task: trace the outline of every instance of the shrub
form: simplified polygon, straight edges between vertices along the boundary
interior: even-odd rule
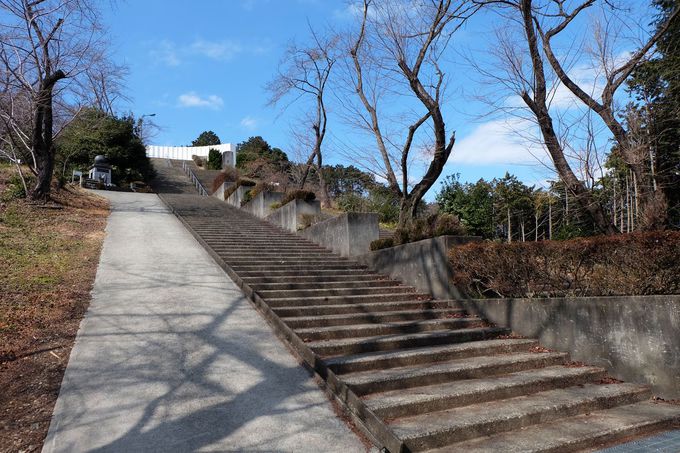
[[[300,189],[296,190],[290,191],[286,193],[281,201],[281,206],[285,205],[291,201],[296,199],[301,200],[308,202],[314,201],[316,198],[315,192]]]
[[[196,155],[192,155],[192,159],[197,166],[199,167],[203,167],[207,164],[206,163],[205,159],[201,157]]]
[[[7,187],[3,192],[1,197],[2,201],[9,201],[21,198],[26,198],[27,196],[22,183],[20,176],[17,174],[12,174],[7,181]],[[26,185],[30,188],[35,185],[35,178],[30,175],[25,176]]]
[[[256,197],[258,195],[263,192],[270,192],[275,190],[275,188],[272,184],[265,182],[259,182],[248,192],[250,195],[251,199]]]
[[[315,223],[319,220],[317,216],[313,214],[301,214],[300,216],[300,220],[297,227],[299,231],[300,230],[307,228]]]
[[[275,202],[270,205],[270,209],[274,210],[278,209],[282,206],[280,202]]]
[[[374,251],[386,248],[393,247],[394,245],[394,239],[392,238],[384,238],[382,239],[378,239],[371,242],[370,246],[370,250]]]
[[[211,148],[209,150],[207,162],[207,169],[218,170],[222,169],[222,154],[218,149]]]
[[[448,214],[433,214],[424,218],[416,219],[408,229],[399,228],[395,231],[394,238],[394,243],[398,245],[444,235],[465,235],[465,229],[456,215]]]
[[[677,294],[680,290],[680,232],[649,232],[612,236],[600,236],[561,241],[500,243],[488,242],[469,244],[452,249],[449,256],[454,272],[454,284],[473,297],[548,297]]]
[[[348,193],[340,196],[336,198],[336,202],[339,209],[346,212],[365,212],[366,208],[366,199],[356,194],[352,193]]]
[[[224,198],[227,199],[241,186],[245,186],[250,187],[256,185],[256,182],[248,179],[242,178],[238,178],[234,184],[225,189]]]
[[[221,185],[226,182],[234,182],[238,180],[239,174],[238,170],[232,167],[227,167],[220,172],[214,179],[212,183],[212,192],[218,190]]]

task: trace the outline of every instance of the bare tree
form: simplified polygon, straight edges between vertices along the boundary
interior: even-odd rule
[[[616,56],[611,54],[613,46],[607,14],[602,14],[602,20],[594,26],[596,33],[593,46],[597,54],[596,58],[601,64],[604,75],[604,84],[597,97],[567,74],[564,63],[554,52],[552,43],[582,12],[596,4],[597,0],[589,0],[578,3],[568,10],[563,0],[552,0],[543,8],[533,8],[531,16],[540,37],[545,56],[561,82],[584,104],[599,116],[610,131],[618,145],[618,149],[637,182],[641,206],[642,216],[645,220],[645,228],[653,229],[664,226],[666,215],[666,205],[664,193],[656,187],[653,174],[653,159],[648,163],[648,153],[638,145],[637,141],[617,116],[615,104],[615,94],[632,73],[635,68],[652,49],[656,42],[660,39],[680,13],[680,7],[676,9],[648,40],[636,51],[623,61],[617,61]],[[542,23],[544,18],[550,19],[550,26]],[[613,8],[607,1],[607,7]]]
[[[321,36],[310,27],[313,43],[308,47],[301,47],[295,44],[290,45],[282,61],[283,65],[279,70],[279,74],[266,86],[271,95],[270,105],[275,105],[285,98],[292,97],[294,102],[302,98],[312,100],[311,108],[305,115],[305,122],[313,132],[313,138],[311,142],[311,151],[305,165],[306,169],[301,180],[300,187],[304,189],[311,166],[315,164],[320,186],[322,202],[325,207],[330,207],[330,201],[323,173],[323,164],[322,147],[327,131],[328,118],[325,97],[330,76],[337,59],[337,36],[333,34],[326,36]]]
[[[498,90],[505,90],[520,98],[524,108],[514,100],[495,95],[503,105],[490,103],[503,111],[509,111],[518,116],[521,123],[531,130],[537,128],[540,133],[540,144],[547,152],[560,179],[565,186],[565,190],[601,233],[612,234],[619,232],[606,214],[604,208],[584,181],[588,181],[592,163],[589,154],[594,145],[587,143],[588,132],[582,153],[570,142],[574,137],[574,125],[566,125],[566,118],[553,104],[558,94],[559,80],[546,65],[540,42],[540,38],[534,18],[532,0],[489,0],[482,3],[495,6],[497,12],[506,19],[503,28],[496,32],[497,39],[491,52],[498,61],[497,67],[489,69],[474,65],[480,72],[495,82]],[[569,158],[578,162],[582,178],[577,177]],[[583,123],[583,117],[574,121]]]
[[[374,3],[370,0],[364,0],[359,30],[349,49],[352,74],[350,80],[364,110],[357,115],[360,124],[374,136],[388,186],[401,200],[399,226],[407,226],[415,217],[418,204],[440,175],[452,151],[455,141],[455,133],[448,134],[441,109],[447,76],[439,64],[452,35],[479,7],[471,2],[444,0],[409,4],[387,1]],[[386,118],[380,109],[381,93],[391,89],[384,85],[378,86],[380,80],[384,84],[402,87],[409,93],[413,114],[406,128],[406,134],[399,145],[386,134],[381,121]],[[419,132],[421,137],[426,136],[419,148],[427,150],[428,166],[420,181],[413,183],[410,178],[409,169]]]
[[[87,81],[86,73],[103,60],[103,45],[97,11],[88,0],[0,0],[0,11],[3,15],[3,23],[0,29],[0,69],[3,75],[2,101],[0,105],[0,118],[9,132],[8,136],[13,148],[30,157],[25,161],[38,180],[30,193],[32,199],[46,199],[49,195],[55,160],[55,128],[68,122],[78,110],[67,112],[62,109],[55,111],[55,99],[66,103],[80,96]]]

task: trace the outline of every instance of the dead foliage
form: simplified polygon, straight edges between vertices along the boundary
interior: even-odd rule
[[[554,297],[632,295],[679,294],[680,288],[680,232],[659,231],[613,236],[602,236],[562,241],[499,243],[492,242],[472,243],[451,249],[450,259],[454,272],[453,282],[456,287],[463,289],[472,297]]]
[[[35,205],[19,199],[7,202],[0,213],[0,292],[0,386],[0,451],[36,451],[40,449],[47,430],[64,372],[80,321],[88,305],[104,234],[108,206],[105,200],[77,187],[69,187],[59,190],[53,189],[49,205]],[[8,175],[0,171],[0,181]]]

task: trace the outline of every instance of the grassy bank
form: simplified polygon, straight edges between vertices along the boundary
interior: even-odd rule
[[[37,451],[41,449],[73,342],[81,319],[88,305],[104,234],[108,205],[106,201],[76,187],[70,187],[54,193],[54,202],[44,205],[33,205],[22,199],[6,199],[0,203],[0,324],[0,445],[0,451]],[[12,169],[0,167],[0,196],[9,190],[7,182]]]

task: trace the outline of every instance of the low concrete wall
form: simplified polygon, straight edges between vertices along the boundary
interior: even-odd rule
[[[241,202],[244,197],[246,192],[253,188],[250,186],[239,186],[225,201],[229,204],[238,208],[241,208]]]
[[[234,182],[227,181],[227,182],[222,183],[217,190],[212,193],[211,196],[215,197],[222,201],[225,201],[224,196],[224,194],[227,188],[231,187],[234,183]]]
[[[355,256],[363,254],[370,250],[370,243],[379,238],[379,229],[378,214],[372,213],[360,213],[350,212],[315,224],[301,231],[301,235],[314,242],[344,256]]]
[[[671,399],[680,398],[680,295],[663,296],[643,296],[529,299],[490,299],[468,300],[464,302],[468,309],[499,325],[510,327],[514,331],[525,336],[539,339],[544,346],[570,352],[572,359],[607,368],[613,376],[624,381],[648,383],[659,396]]]
[[[377,271],[415,287],[421,291],[426,292],[439,299],[461,298],[461,293],[451,284],[452,270],[448,260],[448,250],[454,246],[481,240],[481,238],[473,236],[441,236],[436,238],[428,239],[379,250],[371,252],[355,257],[358,261]]]
[[[279,203],[283,198],[284,194],[280,192],[272,192],[266,191],[260,193],[253,199],[245,205],[244,204],[243,209],[260,218],[264,218],[273,212],[271,205],[275,203]]]
[[[317,215],[320,211],[320,202],[317,200],[310,202],[295,199],[265,217],[266,220],[287,230],[293,232],[297,232],[300,221],[302,215]]]

